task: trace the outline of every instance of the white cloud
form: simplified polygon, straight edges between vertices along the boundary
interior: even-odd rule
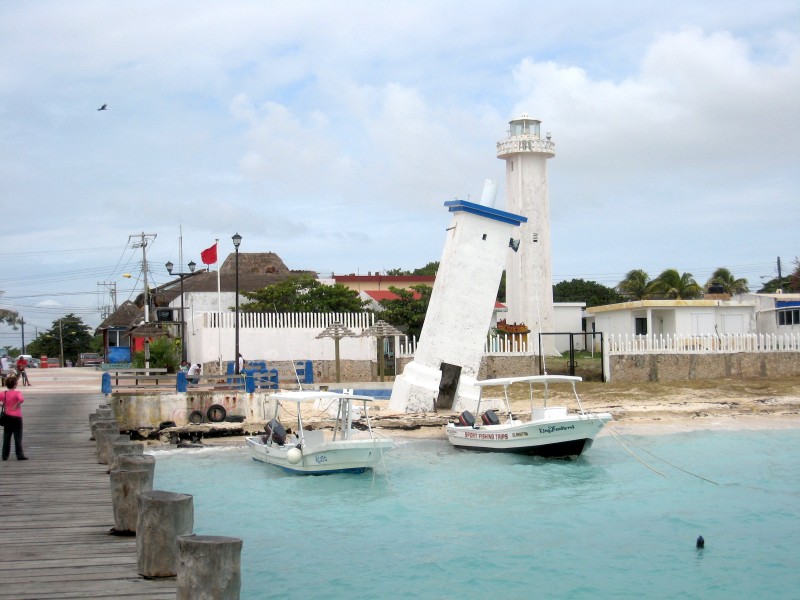
[[[72,2],[5,3],[0,6],[0,76],[0,177],[6,205],[33,207],[21,242],[10,232],[8,247],[22,243],[45,251],[91,240],[123,250],[128,236],[137,231],[159,232],[152,257],[156,265],[177,258],[178,229],[182,224],[185,255],[193,258],[217,236],[227,248],[234,231],[243,235],[248,250],[277,250],[292,268],[325,268],[349,271],[418,266],[439,258],[448,216],[441,203],[453,197],[478,196],[485,177],[503,179],[503,163],[495,158],[495,142],[503,137],[508,119],[523,111],[542,120],[544,131],[552,131],[558,154],[549,164],[558,274],[622,273],[650,261],[661,269],[691,259],[716,264],[718,256],[794,254],[792,223],[800,219],[796,167],[799,157],[800,40],[794,27],[800,7],[781,1],[638,2],[634,4],[414,1],[393,5],[381,2],[199,2]],[[100,251],[91,256],[62,255],[58,260],[78,264],[109,259]],[[28,271],[50,268],[31,260]],[[110,111],[95,111],[107,101]]]

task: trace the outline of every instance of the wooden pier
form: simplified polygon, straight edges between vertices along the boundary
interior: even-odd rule
[[[90,440],[89,417],[105,399],[99,392],[59,390],[56,385],[39,387],[36,379],[44,379],[45,371],[32,380],[33,387],[19,388],[25,396],[23,407],[25,452],[31,460],[17,462],[13,449],[8,460],[0,464],[0,599],[116,599],[139,598],[152,600],[176,598],[176,580],[172,578],[156,580],[143,579],[137,572],[136,538],[110,535],[110,531],[114,525],[109,478],[106,465],[97,464],[94,440]]]

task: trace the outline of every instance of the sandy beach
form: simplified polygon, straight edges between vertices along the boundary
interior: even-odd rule
[[[588,382],[579,383],[578,389],[584,409],[588,411],[612,413],[614,419],[613,428],[624,433],[663,434],[694,430],[775,429],[800,427],[800,378],[770,379],[749,379],[701,380],[665,383],[653,382],[636,384]],[[423,438],[443,438],[442,427],[452,415],[448,413],[396,414],[389,412],[387,399],[377,402],[372,415],[374,426],[392,437]],[[54,369],[30,369],[29,374],[32,386],[19,389],[33,400],[38,393],[71,392],[99,393],[102,372],[91,368],[58,368]],[[530,414],[530,405],[527,386],[515,386],[511,391],[512,410],[518,415]],[[559,400],[576,409],[574,400],[564,389],[551,394],[550,404],[558,404]],[[488,388],[486,397],[501,397],[503,388]]]
[[[584,410],[594,412],[610,412],[614,418],[613,427],[622,433],[664,434],[695,430],[775,429],[800,427],[800,378],[788,378],[779,380],[757,379],[735,379],[639,384],[586,382],[579,384],[578,390]],[[424,425],[414,431],[404,431],[402,435],[441,437],[438,427],[426,426],[428,422],[447,421],[447,416],[432,413],[427,415],[390,415],[385,410],[376,414],[378,426],[386,426],[386,420],[420,422]],[[514,386],[510,392],[513,412],[518,415],[530,414],[530,403],[527,386]],[[571,395],[560,390],[550,396],[550,404],[566,403],[569,408],[575,408],[575,402]],[[489,388],[485,397],[502,397],[502,388]]]

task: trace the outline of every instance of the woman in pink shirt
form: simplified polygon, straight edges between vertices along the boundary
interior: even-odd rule
[[[22,444],[23,422],[21,409],[21,405],[24,401],[23,394],[16,389],[18,379],[16,376],[10,376],[6,378],[6,384],[7,390],[0,399],[5,411],[6,421],[4,427],[2,453],[2,460],[7,460],[10,453],[10,445],[12,434],[15,442],[15,452],[18,460],[28,460],[23,451]]]

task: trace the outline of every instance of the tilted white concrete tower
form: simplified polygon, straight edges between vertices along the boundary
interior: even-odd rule
[[[497,157],[506,161],[506,210],[527,217],[527,222],[522,224],[518,233],[520,239],[519,252],[507,254],[506,263],[506,303],[509,309],[505,320],[509,324],[524,324],[530,329],[529,342],[538,350],[538,333],[553,332],[554,322],[550,225],[547,169],[546,160],[555,156],[555,148],[548,132],[545,140],[540,137],[540,121],[524,115],[511,121],[508,136],[497,143]],[[544,354],[554,354],[554,339],[550,335],[542,340]]]
[[[429,412],[439,408],[475,410],[479,391],[475,385],[493,312],[506,254],[513,252],[509,247],[510,239],[518,233],[517,227],[526,218],[487,206],[462,200],[445,202],[453,215],[425,319],[413,360],[395,380],[389,406],[395,412]]]

